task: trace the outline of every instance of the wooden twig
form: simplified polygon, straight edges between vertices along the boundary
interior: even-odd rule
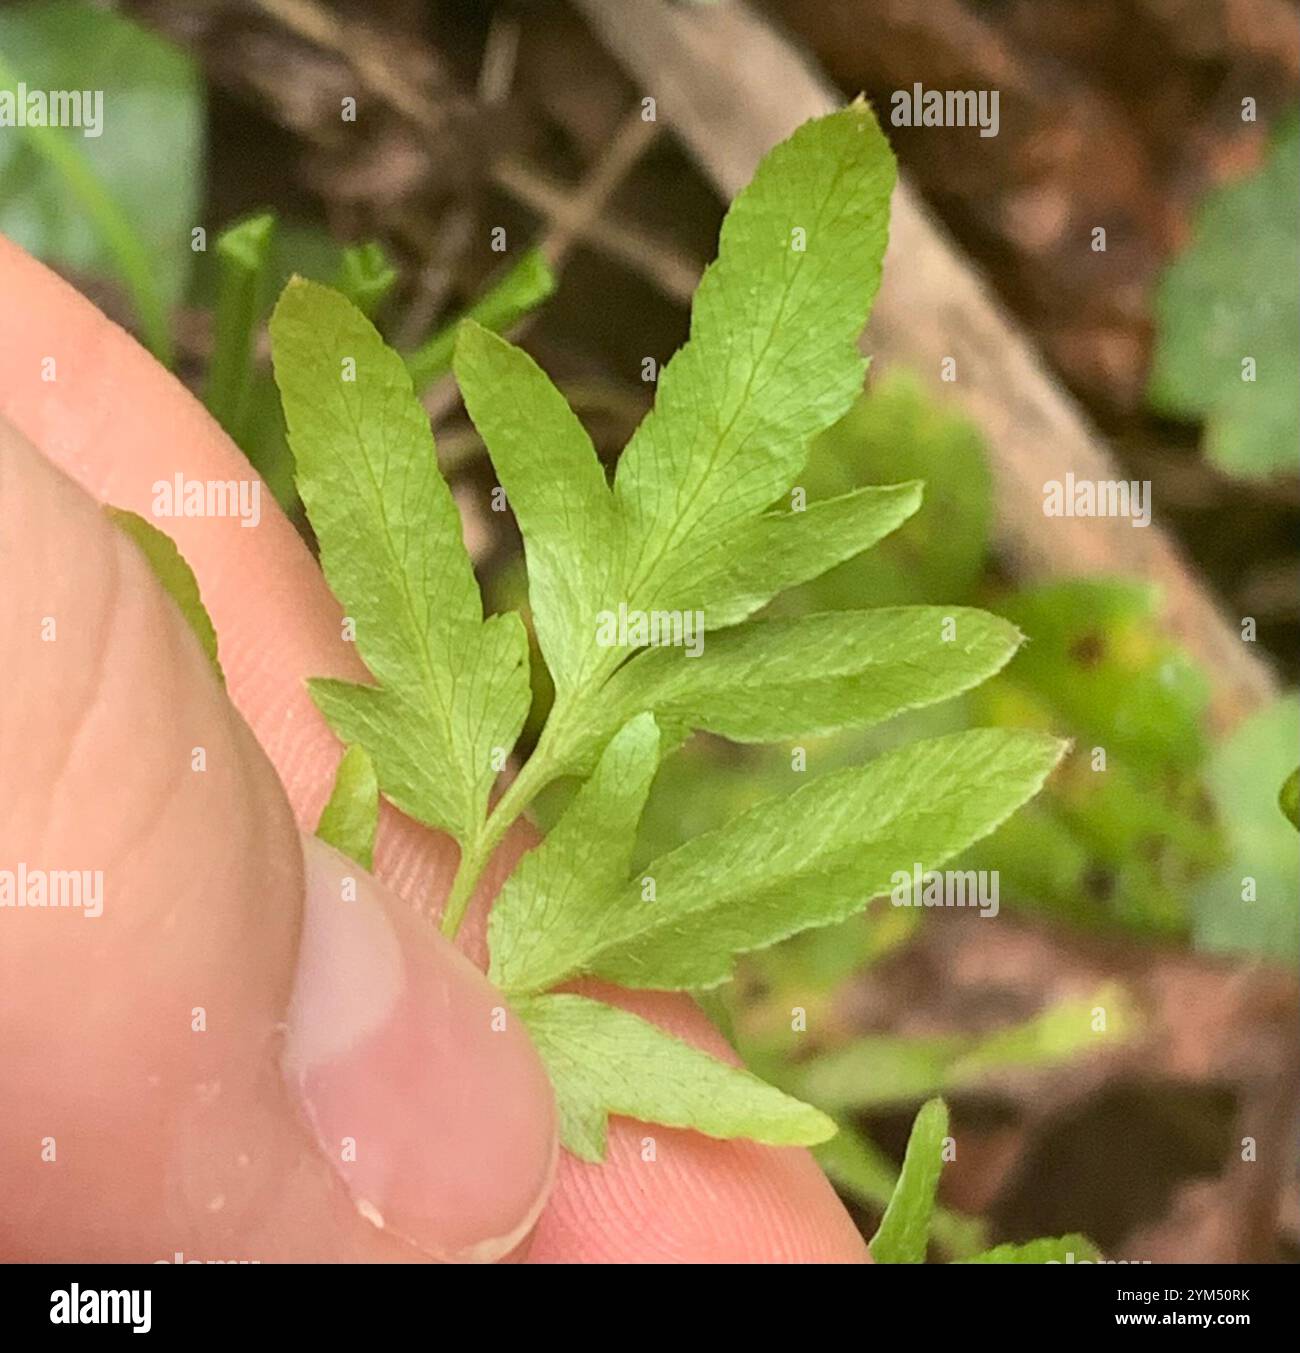
[[[491,22],[478,78],[477,93],[481,102],[486,105],[496,104],[504,101],[513,83],[517,61],[521,28],[517,18],[495,14]]]
[[[877,365],[911,367],[975,422],[984,434],[997,483],[998,541],[1021,576],[1114,573],[1151,579],[1162,587],[1168,628],[1205,667],[1212,683],[1212,722],[1221,732],[1273,696],[1277,685],[1270,669],[1228,620],[1168,535],[1157,525],[1135,529],[1130,519],[1044,517],[1043,484],[1072,472],[1077,480],[1128,479],[1084,413],[1044,366],[1030,338],[987,288],[974,267],[903,180],[895,193],[884,279],[865,341]],[[626,0],[614,7],[601,0],[572,0],[606,46],[656,103],[661,120],[683,141],[721,193],[729,199],[749,180],[762,154],[808,118],[825,114],[843,100],[792,45],[738,0],[698,8],[672,5],[665,0]],[[941,363],[954,359],[957,380],[941,382]]]
[[[624,221],[613,219],[607,214],[594,216],[580,208],[573,195],[572,189],[537,171],[518,159],[508,158],[493,166],[492,177],[497,186],[533,211],[559,225],[569,225],[575,239],[648,279],[671,299],[687,305],[690,301],[702,271],[700,265],[677,249]]]
[[[557,274],[574,244],[586,235],[592,223],[599,220],[613,194],[654,139],[657,131],[657,123],[644,121],[638,111],[629,114],[567,201],[562,216],[550,219],[537,246]],[[460,397],[453,380],[440,380],[425,396],[423,402],[435,426],[456,407]],[[516,337],[531,324],[533,316],[525,316],[514,329],[511,337]]]
[[[614,193],[655,138],[658,130],[657,122],[643,120],[638,110],[628,115],[573,194],[568,208],[562,216],[551,219],[539,245],[553,269],[558,269],[574,243],[584,235],[592,222],[599,220]]]
[[[389,50],[363,27],[343,20],[315,0],[252,0],[257,8],[294,34],[344,60],[356,74],[365,92],[392,108],[413,125],[430,134],[438,134],[445,127],[445,116],[436,104],[426,98],[422,90],[395,68]]]

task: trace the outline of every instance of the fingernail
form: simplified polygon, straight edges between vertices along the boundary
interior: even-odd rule
[[[320,1144],[366,1219],[439,1260],[491,1262],[515,1250],[535,1225],[550,1187],[556,1156],[555,1111],[549,1080],[522,1026],[487,979],[427,922],[351,861],[313,837],[303,837],[306,891],[301,945],[283,1056],[283,1069]]]

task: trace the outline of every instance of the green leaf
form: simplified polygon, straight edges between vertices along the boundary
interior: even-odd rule
[[[719,630],[743,621],[783,589],[798,584],[874,545],[915,511],[922,498],[919,484],[903,484],[894,486],[870,487],[796,511],[768,512],[742,524],[700,568],[697,577],[702,593],[713,598],[707,613],[709,625]],[[581,719],[577,732],[558,748],[551,744],[546,748],[567,771],[581,774],[615,726],[645,705],[638,695],[646,663],[645,680],[657,682],[672,662],[672,655],[658,658],[653,649],[634,654],[606,686],[598,719]]]
[[[620,536],[614,501],[589,436],[558,390],[528,355],[471,320],[461,325],[453,366],[469,413],[485,443],[524,538],[531,610],[541,649],[559,693],[567,694],[579,683],[585,661],[595,652],[596,616],[618,584]]]
[[[884,486],[868,486],[794,510],[770,511],[738,525],[721,541],[717,550],[698,561],[697,594],[709,598],[707,613],[710,629],[720,629],[744,620],[784,590],[806,582],[865,552],[910,518],[922,504],[922,485],[916,481]]]
[[[999,610],[1024,629],[1027,642],[1016,663],[977,691],[969,701],[975,718],[1005,726],[1050,727],[1077,740],[1078,747],[1042,799],[1008,822],[973,855],[972,863],[995,860],[1013,904],[1093,929],[1122,927],[1149,937],[1181,940],[1190,930],[1189,900],[1197,882],[1222,861],[1221,836],[1207,811],[1199,776],[1206,752],[1205,723],[1209,689],[1205,674],[1169,637],[1161,621],[1159,592],[1143,582],[1103,579],[1074,579],[1027,588],[999,602]]]
[[[219,681],[224,685],[224,677],[218,657],[217,635],[202,601],[197,579],[170,536],[144,518],[131,511],[110,506],[105,508],[110,519],[140,548],[155,576],[179,608],[187,624],[199,642]]]
[[[1063,751],[1063,744],[1044,735],[983,729],[921,742],[886,754],[862,766],[826,774],[785,797],[760,804],[721,829],[698,837],[647,866],[641,876],[654,879],[655,901],[642,901],[643,884],[638,881],[607,909],[603,922],[556,980],[582,968],[627,985],[667,989],[708,987],[729,978],[735,954],[762,948],[808,927],[840,921],[890,889],[894,871],[934,867],[988,832],[1037,791]]]
[[[378,821],[379,791],[373,763],[363,747],[354,744],[347,749],[338,767],[332,792],[319,820],[316,835],[368,870],[373,869],[373,851]]]
[[[103,91],[99,134],[85,135],[80,127],[11,127],[0,133],[0,231],[40,258],[70,270],[117,275],[127,284],[148,345],[165,362],[170,356],[167,309],[181,301],[193,261],[190,232],[200,215],[204,114],[201,81],[192,59],[122,15],[94,5],[59,1],[0,8],[0,100],[24,82],[29,91]]]
[[[1265,165],[1251,179],[1214,191],[1197,214],[1191,246],[1168,268],[1155,301],[1158,333],[1150,390],[1152,401],[1163,412],[1206,419],[1205,441],[1208,457],[1227,472],[1252,479],[1294,470],[1300,420],[1295,397],[1295,373],[1300,360],[1300,306],[1294,280],[1300,260],[1300,230],[1295,203],[1300,190],[1300,121],[1292,114],[1276,133]],[[1254,380],[1243,377],[1243,360],[1255,363]]]
[[[921,1263],[925,1261],[939,1178],[944,1164],[942,1153],[948,1131],[948,1111],[942,1099],[932,1099],[922,1106],[913,1124],[899,1180],[880,1225],[868,1247],[877,1263]]]
[[[706,270],[693,302],[690,339],[662,369],[654,407],[637,430],[618,464],[614,490],[628,527],[628,604],[641,609],[703,607],[714,600],[701,585],[700,568],[732,531],[787,491],[804,460],[809,440],[844,414],[861,388],[865,364],[857,346],[879,280],[895,171],[893,158],[869,108],[861,103],[806,124],[766,155],[750,184],[736,197],[723,223],[717,261]]]
[[[502,332],[511,328],[524,316],[547,300],[555,289],[555,277],[540,250],[530,249],[461,316],[438,331],[424,344],[405,358],[415,389],[422,392],[451,369],[458,328],[462,319],[470,319],[495,332]]]
[[[652,709],[666,728],[700,728],[738,742],[774,741],[866,727],[904,711],[935,703],[968,689],[999,670],[1014,654],[1021,638],[1014,626],[988,613],[960,608],[916,607],[862,612],[835,612],[790,620],[757,621],[707,638],[698,659],[674,648],[657,648],[628,663],[612,680],[606,692],[613,710]]]
[[[661,373],[656,402],[620,458],[612,496],[587,434],[530,358],[469,325],[462,332],[457,366],[463,392],[522,526],[539,641],[556,686],[555,713],[538,749],[551,775],[583,770],[615,724],[596,728],[581,703],[595,694],[641,640],[610,642],[601,634],[605,619],[614,613],[689,612],[716,631],[744,619],[781,589],[842,561],[906,519],[919,502],[919,485],[874,489],[802,510],[771,510],[801,465],[809,440],[841,415],[860,389],[864,363],[856,345],[879,279],[895,165],[869,107],[861,103],[803,127],[767,156],[724,220],[717,261],[706,273],[695,298],[690,338]]]
[[[608,744],[593,774],[540,845],[524,857],[503,887],[489,920],[490,980],[507,992],[534,992],[549,984],[548,975],[563,967],[571,951],[582,946],[587,934],[600,924],[605,907],[627,879],[640,815],[659,760],[659,732],[652,717],[646,713],[630,721]]]
[[[1083,1235],[1071,1234],[1057,1238],[1041,1238],[1020,1244],[1010,1243],[997,1246],[971,1257],[954,1261],[975,1264],[1030,1264],[1099,1262],[1101,1258],[1100,1251]]]
[[[1205,776],[1231,851],[1228,864],[1197,885],[1192,898],[1195,946],[1209,951],[1262,954],[1294,965],[1300,940],[1300,856],[1294,831],[1277,810],[1275,787],[1292,767],[1300,737],[1300,708],[1291,692],[1249,717],[1213,754]]]
[[[718,1061],[626,1011],[575,995],[561,994],[516,999],[513,1006],[526,1025],[555,1085],[563,1145],[582,1160],[600,1161],[605,1155],[607,1115],[618,1114],[666,1126],[692,1129],[713,1137],[743,1137],[773,1145],[811,1145],[834,1134],[835,1124],[818,1111],[789,1097],[747,1072]]]
[[[870,1208],[882,1210],[888,1205],[897,1187],[899,1174],[889,1159],[869,1139],[845,1122],[838,1122],[835,1136],[814,1147],[814,1155],[840,1194]],[[931,1216],[930,1229],[931,1238],[953,1262],[973,1259],[987,1243],[985,1223],[978,1218],[970,1217],[936,1206]]]
[[[811,927],[845,920],[915,867],[931,868],[991,830],[1040,787],[1063,745],[1041,734],[985,730],[932,740],[814,780],[659,858],[642,877],[629,877],[639,819],[661,750],[660,707],[673,737],[696,721],[739,739],[857,726],[960,692],[1005,662],[1019,638],[1010,625],[971,610],[847,614],[755,623],[711,645],[706,656],[629,652],[651,641],[602,638],[604,611],[707,613],[710,635],[740,624],[780,592],[852,557],[916,512],[919,484],[863,488],[807,506],[802,488],[786,496],[814,437],[841,416],[859,392],[865,365],[856,344],[879,279],[894,163],[871,111],[863,103],[807,125],[769,155],[724,220],[719,255],[696,295],[689,340],[662,372],[656,403],[621,459],[612,490],[584,428],[529,357],[488,333],[516,311],[494,295],[460,331],[455,364],[468,409],[490,451],[524,536],[532,614],[557,698],[532,755],[486,815],[489,792],[528,710],[528,643],[518,614],[487,619],[408,366],[422,382],[443,368],[443,334],[409,360],[396,356],[344,296],[294,279],[271,317],[273,356],[301,490],[330,584],[346,611],[375,686],[315,680],[312,694],[340,736],[372,759],[381,792],[410,815],[454,834],[463,848],[441,927],[453,935],[486,864],[511,824],[562,774],[591,770],[547,840],[522,860],[490,924],[491,975],[513,998],[555,1080],[565,1142],[586,1160],[602,1155],[609,1113],[778,1144],[815,1144],[835,1131],[826,1115],[608,1005],[548,989],[585,973],[663,989],[710,989],[727,979],[736,958]]]
[[[450,491],[439,472],[427,416],[415,397],[403,363],[356,308],[330,289],[297,279],[284,290],[271,321],[273,357],[302,497],[321,547],[322,564],[332,589],[355,624],[357,648],[379,686],[362,686],[335,680],[312,681],[313,697],[343,741],[363,745],[374,761],[383,791],[401,810],[466,842],[475,840],[482,826],[489,790],[524,721],[529,699],[526,631],[515,613],[483,620],[481,600]]]

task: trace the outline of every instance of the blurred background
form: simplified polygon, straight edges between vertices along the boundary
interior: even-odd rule
[[[911,737],[978,723],[1052,728],[1075,746],[1046,792],[962,863],[1001,872],[1001,913],[894,909],[883,899],[848,925],[799,937],[755,960],[706,1007],[757,1070],[828,1109],[844,1126],[822,1160],[869,1236],[890,1193],[915,1109],[934,1093],[949,1101],[959,1155],[945,1171],[930,1259],[949,1262],[995,1242],[1082,1231],[1116,1260],[1295,1261],[1298,1257],[1297,839],[1278,794],[1300,755],[1300,578],[1300,276],[1300,10],[1292,0],[782,0],[760,5],[584,0],[218,0],[0,5],[0,88],[104,90],[104,134],[35,127],[0,130],[0,229],[63,273],[146,344],[206,401],[305,533],[269,367],[264,321],[280,285],[295,271],[342,288],[409,359],[491,608],[526,607],[526,582],[514,524],[491,508],[492,471],[447,379],[452,325],[466,312],[517,338],[559,382],[611,464],[654,396],[648,373],[685,339],[690,294],[713,250],[724,206],[769,143],[835,100],[866,92],[892,141],[903,173],[883,291],[866,341],[873,372],[857,408],[814,446],[803,481],[811,498],[918,476],[928,483],[922,511],[883,546],[779,601],[784,612],[914,603],[979,604],[1015,620],[1031,640],[1003,675],[966,697],[870,731],[807,743],[809,764],[825,771]],[[646,858],[789,786],[791,747],[747,748],[697,736],[662,768],[643,829]],[[1042,485],[1065,474],[1150,482],[1154,525],[1045,518]],[[893,93],[922,89],[999,91],[999,129],[890,125]],[[532,737],[550,699],[537,655]]]

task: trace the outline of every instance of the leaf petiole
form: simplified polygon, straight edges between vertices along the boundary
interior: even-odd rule
[[[610,674],[610,664],[598,669],[584,686],[573,691],[553,708],[533,752],[516,777],[489,812],[480,832],[473,841],[463,846],[459,865],[443,911],[440,929],[449,939],[456,936],[476,887],[492,855],[510,827],[542,791],[566,771],[579,747],[578,742],[568,743],[565,715],[571,711],[589,709],[593,691],[598,690]]]

